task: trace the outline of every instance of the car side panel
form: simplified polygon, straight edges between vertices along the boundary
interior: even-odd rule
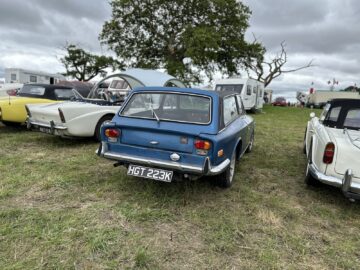
[[[242,146],[240,155],[245,151],[248,143],[247,136],[250,131],[252,122],[248,122],[248,119],[246,115],[242,115],[231,123],[215,136],[207,136],[204,134],[202,134],[202,137],[206,137],[213,142],[213,155],[210,159],[214,165],[217,165],[223,161],[227,158],[230,159],[233,153],[236,149],[237,145],[241,140]],[[224,154],[221,158],[217,156],[218,151],[223,148]]]
[[[98,110],[84,114],[79,115],[76,117],[66,122],[64,126],[68,127],[67,128],[67,132],[66,132],[69,136],[90,137],[94,135],[97,124],[102,117],[109,114],[113,115],[116,114],[119,109],[119,107],[115,106],[114,107],[106,108],[99,108],[102,110]],[[64,111],[65,118],[66,120],[66,114]]]
[[[321,123],[317,117],[316,117],[309,121],[308,126],[306,138],[307,142],[307,150],[308,156],[318,169],[321,173],[326,173],[327,165],[323,163],[323,156],[325,147],[327,143],[331,141],[330,137],[322,123]],[[312,151],[309,154],[310,146]]]

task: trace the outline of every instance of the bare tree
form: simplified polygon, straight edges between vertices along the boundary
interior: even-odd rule
[[[281,52],[279,53],[269,61],[265,61],[264,55],[254,59],[249,59],[245,65],[248,75],[248,76],[256,79],[261,82],[263,82],[266,88],[272,81],[274,79],[278,77],[283,74],[288,73],[294,72],[314,66],[313,65],[313,60],[309,61],[306,65],[296,68],[292,69],[285,69],[284,67],[288,60],[286,49],[286,45],[284,41],[280,43],[281,47]],[[256,76],[250,76],[252,71]]]

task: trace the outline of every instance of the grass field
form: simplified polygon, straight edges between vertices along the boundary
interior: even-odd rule
[[[95,155],[96,143],[90,140],[67,140],[21,129],[0,128],[0,269],[260,269],[360,269],[360,205],[346,200],[338,189],[325,186],[307,189],[303,181],[306,160],[302,153],[302,143],[305,125],[310,111],[306,109],[265,107],[264,113],[255,115],[256,123],[256,141],[254,151],[237,163],[236,174],[233,187],[226,190],[216,187],[208,180],[167,184],[129,177],[124,168],[114,168],[110,162]]]

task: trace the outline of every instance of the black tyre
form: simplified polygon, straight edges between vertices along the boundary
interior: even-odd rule
[[[303,152],[306,156],[306,138],[307,128],[306,128],[304,136],[303,147]]]
[[[310,166],[310,165],[308,162],[307,165],[305,175],[305,180],[304,178],[305,183],[309,186],[318,186],[319,182],[318,180],[314,178],[310,172],[309,168]]]
[[[16,122],[2,121],[2,122],[5,126],[12,127],[20,127],[21,125],[21,123]]]
[[[216,178],[218,186],[222,187],[223,188],[229,188],[232,184],[235,172],[236,156],[236,151],[234,151],[233,155],[232,155],[230,163],[226,170],[222,173],[216,176]]]
[[[253,149],[254,143],[254,132],[253,132],[250,138],[250,141],[248,146],[245,152],[247,153],[251,153]]]
[[[308,155],[307,158],[308,160],[306,169],[305,174],[305,180],[304,178],[305,183],[309,186],[317,186],[319,182],[318,180],[313,177],[310,171],[310,164],[312,164],[312,142],[311,142]]]
[[[98,122],[95,129],[94,136],[96,140],[100,142],[101,140],[100,127],[101,129],[102,124],[106,122],[110,122],[114,116],[112,115],[106,115],[102,117]]]

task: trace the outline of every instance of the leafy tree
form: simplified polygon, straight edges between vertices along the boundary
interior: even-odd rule
[[[104,24],[100,38],[101,42],[108,45],[119,57],[125,61],[127,66],[146,68],[164,68],[170,74],[189,83],[201,83],[203,74],[211,78],[216,71],[231,75],[238,73],[246,58],[258,57],[263,49],[260,43],[247,43],[244,38],[245,32],[249,25],[248,20],[251,13],[248,7],[236,0],[111,0],[112,18]]]
[[[65,67],[67,72],[62,75],[69,76],[75,78],[80,81],[88,81],[95,77],[95,76],[99,74],[104,75],[106,74],[105,68],[112,67],[114,71],[114,68],[121,67],[121,63],[111,57],[105,56],[101,56],[92,54],[80,48],[73,44],[68,44],[65,48],[67,54],[62,58],[60,60]]]
[[[355,85],[353,86],[349,86],[342,90],[339,91],[354,92],[359,92],[360,94],[360,88]]]
[[[305,65],[296,68],[290,69],[286,69],[285,66],[288,60],[287,52],[285,46],[285,42],[280,43],[281,49],[280,53],[279,53],[268,61],[265,60],[265,48],[262,54],[259,53],[257,57],[249,57],[245,65],[249,76],[254,78],[259,81],[263,82],[265,87],[266,87],[276,78],[283,74],[295,72],[304,69],[308,68],[313,66],[313,59]],[[253,73],[256,76],[252,76]]]

